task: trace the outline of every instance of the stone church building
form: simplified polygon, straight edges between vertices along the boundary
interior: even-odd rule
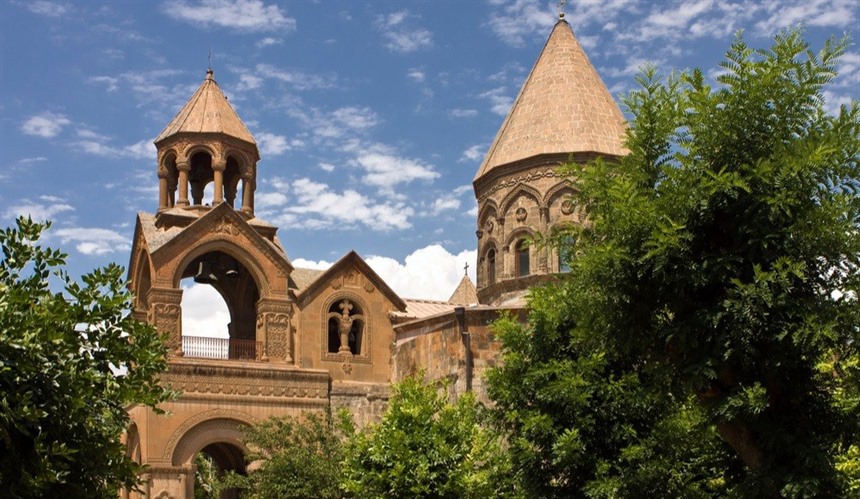
[[[611,159],[623,156],[624,119],[562,14],[476,173],[473,184],[478,204],[476,227],[478,262],[476,286],[465,276],[448,301],[413,300],[399,296],[352,250],[324,272],[293,266],[274,226],[255,216],[254,199],[260,156],[257,144],[218,86],[211,70],[189,101],[156,139],[159,194],[156,213],[138,213],[129,266],[130,285],[136,298],[134,314],[169,336],[170,359],[162,380],[181,394],[162,406],[168,414],[159,415],[144,407],[130,407],[131,423],[125,438],[130,457],[147,466],[144,493],[121,491],[120,497],[193,498],[195,455],[203,451],[222,469],[244,470],[243,428],[273,416],[299,416],[302,412],[349,407],[359,424],[377,419],[385,409],[390,383],[423,369],[428,380],[448,379],[452,395],[472,390],[484,399],[483,371],[497,360],[499,347],[487,325],[505,310],[525,319],[525,294],[528,288],[548,281],[566,269],[554,249],[526,245],[531,236],[583,220],[569,198],[570,187],[556,172],[557,165],[568,161],[585,162],[599,156]],[[211,285],[223,298],[230,312],[229,339],[182,336],[182,278]],[[213,184],[212,204],[203,204],[204,189]]]

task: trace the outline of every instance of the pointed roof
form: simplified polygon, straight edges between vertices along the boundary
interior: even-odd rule
[[[156,144],[172,136],[182,133],[221,133],[255,145],[256,141],[230,104],[213,77],[213,71],[209,69],[203,82],[186,104],[155,140]]]
[[[451,296],[448,300],[448,303],[452,304],[465,305],[475,304],[479,303],[476,288],[467,275],[464,275],[458,286]]]
[[[625,120],[616,103],[585,54],[568,23],[561,18],[554,27],[542,51],[501,127],[476,175],[476,180],[497,167],[541,154],[592,152],[621,156],[628,153],[623,144],[625,133]]]

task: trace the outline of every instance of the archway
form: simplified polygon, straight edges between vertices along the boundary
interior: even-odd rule
[[[228,443],[216,442],[206,446],[197,453],[194,459],[195,468],[194,487],[194,499],[236,499],[240,497],[239,489],[223,489],[216,482],[229,472],[233,472],[242,475],[246,474],[244,452],[238,446]]]
[[[186,431],[178,440],[172,454],[172,465],[186,467],[195,469],[195,479],[188,481],[190,488],[211,483],[211,477],[220,477],[228,471],[245,474],[245,455],[247,450],[243,442],[245,423],[234,419],[222,418],[215,418],[198,423]],[[191,497],[202,497],[224,499],[234,499],[239,497],[239,492],[234,489],[221,491],[218,495],[195,494]],[[208,473],[210,480],[200,477]]]
[[[183,293],[182,309],[183,317],[183,352],[186,357],[253,360],[261,357],[262,349],[256,339],[256,305],[260,296],[256,282],[250,272],[239,260],[222,251],[211,251],[192,259],[181,274]]]

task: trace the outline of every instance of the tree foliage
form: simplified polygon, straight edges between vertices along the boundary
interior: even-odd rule
[[[163,340],[154,328],[134,320],[129,314],[132,302],[122,278],[123,269],[113,264],[87,273],[78,284],[64,272],[65,255],[57,250],[44,248],[37,243],[46,226],[20,217],[15,227],[0,230],[0,246],[4,255],[0,264],[0,482],[7,497],[116,497],[117,489],[137,483],[137,466],[128,458],[120,437],[129,422],[126,406],[137,403],[153,406],[170,395],[154,379],[165,367]],[[57,279],[65,291],[52,292],[48,281]]]
[[[456,402],[450,404],[437,386],[424,384],[417,377],[410,377],[394,385],[389,405],[381,421],[359,433],[349,442],[343,465],[343,489],[356,497],[475,498],[515,496],[515,488],[509,472],[509,466],[498,435],[483,425],[480,407],[471,393],[462,394]]]
[[[555,287],[533,292],[530,326],[522,331],[509,322],[500,325],[505,343],[504,366],[491,375],[491,395],[498,403],[503,424],[510,430],[515,461],[534,490],[592,496],[705,495],[722,492],[744,495],[822,496],[843,494],[847,485],[846,470],[855,469],[860,418],[857,396],[857,350],[860,345],[860,165],[860,109],[856,102],[828,115],[821,89],[831,80],[847,42],[828,41],[818,54],[811,51],[797,30],[779,34],[770,50],[753,50],[739,37],[730,48],[713,89],[699,70],[661,78],[653,67],[644,70],[625,102],[632,116],[627,139],[630,154],[617,162],[602,161],[565,167],[589,224],[559,235],[556,241],[576,241],[562,253],[573,255],[569,277]],[[659,493],[651,488],[663,480],[673,489]]]
[[[243,497],[254,499],[303,498],[341,498],[340,488],[345,441],[354,434],[354,427],[350,416],[345,413],[319,415],[312,413],[307,413],[300,418],[272,418],[249,428],[246,434],[246,443],[250,453],[246,457],[252,470],[246,475],[231,474],[221,483],[221,487],[233,487],[244,489]]]

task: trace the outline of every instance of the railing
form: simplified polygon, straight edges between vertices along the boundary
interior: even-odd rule
[[[225,338],[218,338],[194,336],[182,336],[182,349],[185,357],[216,359],[234,359],[259,360],[259,355],[262,350],[262,343],[252,340],[244,340]]]

